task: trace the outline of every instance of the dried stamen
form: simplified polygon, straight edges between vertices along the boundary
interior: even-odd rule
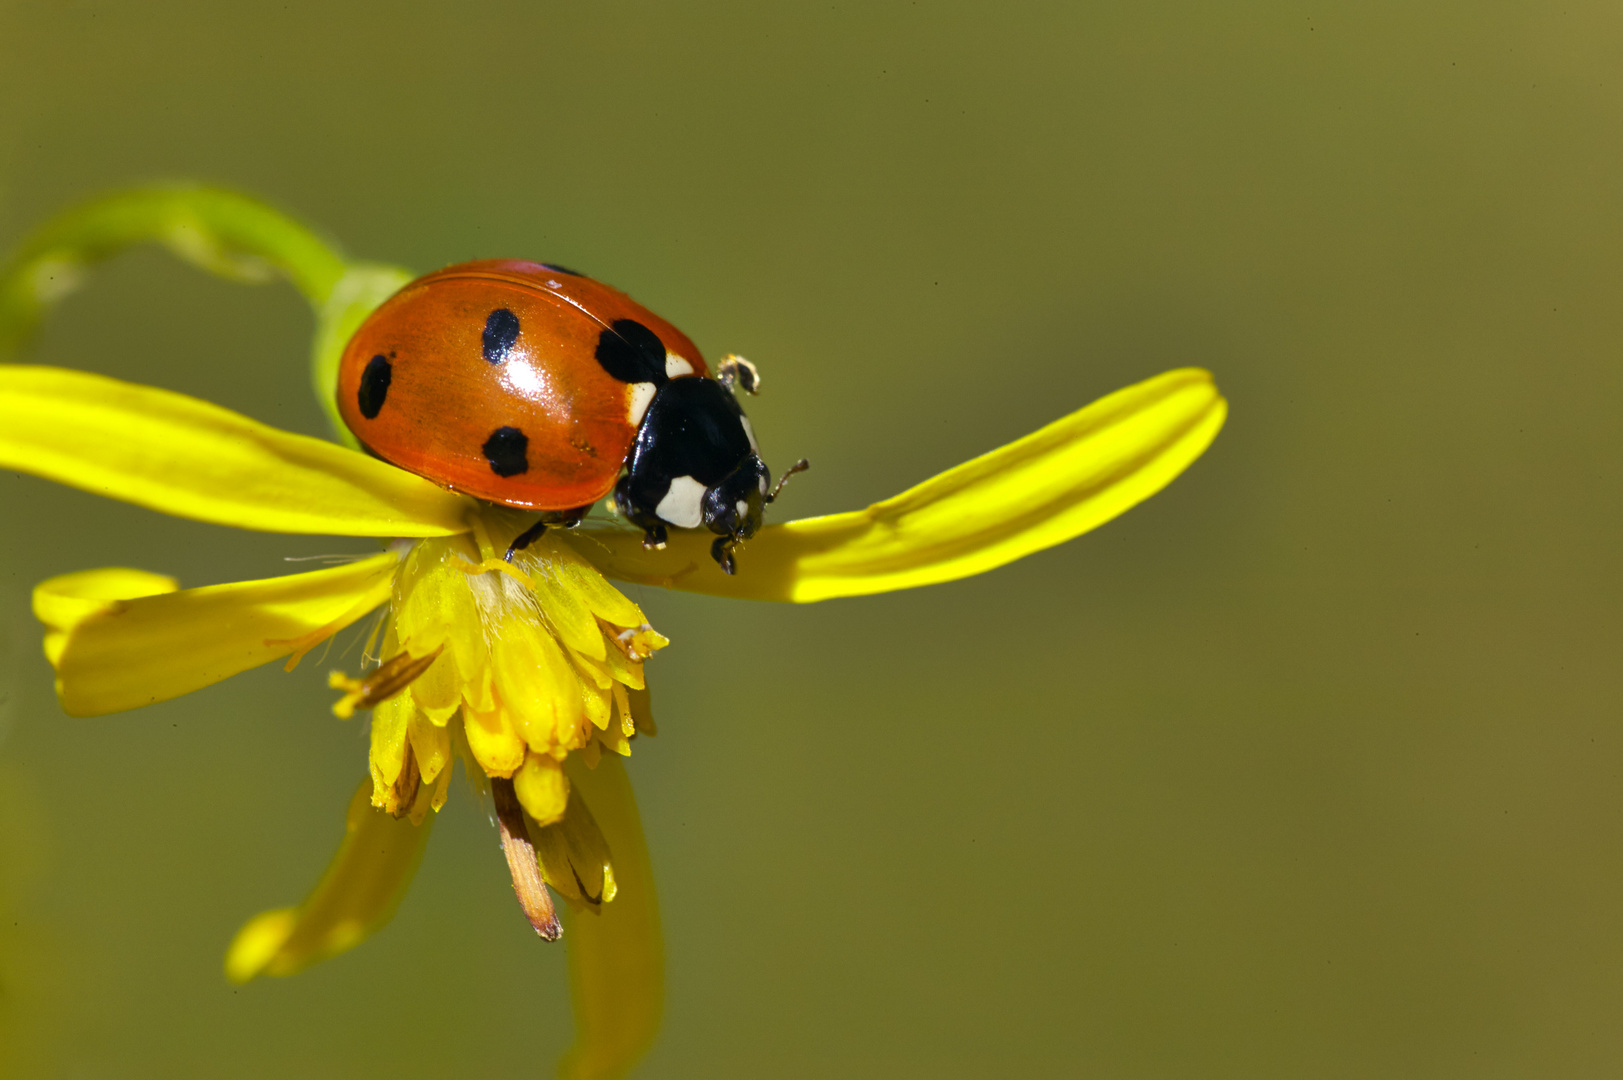
[[[630,627],[618,630],[600,619],[599,623],[609,635],[611,639],[629,659],[639,662],[646,660],[657,650],[669,644],[669,640],[645,623],[637,627]]]
[[[522,807],[519,802],[511,779],[493,776],[490,781],[501,838],[502,849],[507,860],[514,888],[520,904],[531,925],[542,938],[548,941],[558,941],[563,931],[555,911],[552,899],[544,880],[537,854],[529,836]]]
[[[409,816],[415,803],[420,786],[421,774],[410,745],[405,748],[401,769],[390,791],[389,802],[384,809],[398,820]]]
[[[337,670],[329,674],[329,687],[346,691],[346,695],[333,705],[333,711],[339,718],[348,719],[357,708],[373,708],[402,691],[425,672],[445,648],[443,644],[424,657],[413,657],[408,653],[402,652],[385,661],[377,668],[360,679],[354,679]]]

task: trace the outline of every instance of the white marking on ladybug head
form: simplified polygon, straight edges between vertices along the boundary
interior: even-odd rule
[[[689,475],[673,478],[667,493],[655,508],[655,515],[667,523],[684,528],[698,528],[702,523],[702,502],[706,487]]]
[[[768,478],[764,475],[758,476],[758,486],[763,497],[767,494],[768,488]]]
[[[671,351],[666,351],[665,367],[667,378],[674,378],[693,374],[694,370],[691,363],[685,358]]]
[[[650,381],[629,384],[628,409],[628,417],[632,428],[639,427],[645,414],[657,391],[656,385]]]
[[[735,508],[738,518],[742,521],[748,517],[749,506],[747,500],[740,499],[735,504]]]
[[[750,422],[746,416],[740,416],[741,425],[750,445],[752,452],[759,454],[759,448]]]

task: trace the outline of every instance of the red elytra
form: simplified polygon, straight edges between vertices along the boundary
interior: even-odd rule
[[[616,289],[589,278],[538,263],[516,260],[485,260],[452,266],[410,282],[371,314],[346,346],[339,368],[337,403],[342,419],[367,449],[381,458],[442,485],[485,500],[530,510],[563,511],[588,506],[611,492],[637,434],[637,385],[612,376],[597,359],[601,335],[619,320],[633,320],[655,333],[668,354],[684,359],[694,375],[709,375],[701,353],[682,332]],[[486,359],[492,342],[501,347],[499,360]]]

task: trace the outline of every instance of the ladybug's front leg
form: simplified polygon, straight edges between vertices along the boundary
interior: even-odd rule
[[[505,562],[512,563],[516,553],[525,549],[545,532],[549,524],[544,518],[533,524],[513,540],[509,546],[504,556]]]
[[[738,541],[735,536],[719,536],[712,545],[711,555],[725,574],[732,575],[736,573],[736,560],[732,549]]]
[[[645,533],[643,547],[649,550],[660,550],[666,546],[668,536],[666,525],[656,515],[654,511],[639,504],[632,494],[632,475],[629,471],[617,484],[613,496],[614,509],[629,522],[643,529]]]
[[[506,562],[511,563],[516,553],[525,549],[542,536],[550,525],[571,528],[578,524],[591,509],[590,505],[562,511],[542,511],[539,520],[517,536],[510,544],[504,556]]]
[[[647,550],[661,550],[666,547],[668,536],[666,526],[656,520],[651,524],[643,524],[645,535],[642,546]]]

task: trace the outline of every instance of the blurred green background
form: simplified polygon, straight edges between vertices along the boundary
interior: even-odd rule
[[[1623,1070],[1623,733],[1619,733],[1623,11],[1610,3],[390,4],[22,3],[0,2],[0,238],[7,244],[67,203],[131,182],[190,177],[245,188],[315,224],[355,254],[425,269],[479,256],[553,259],[616,283],[684,328],[709,355],[742,351],[767,375],[751,413],[771,464],[813,460],[782,504],[793,515],[861,506],[1126,384],[1185,363],[1211,367],[1234,409],[1214,449],[1165,492],[1099,532],[973,581],[796,609],[630,590],[674,644],[653,666],[661,734],[631,761],[659,879],[668,946],[669,1011],[646,1076],[1581,1077]],[[365,755],[365,724],[334,721],[320,661],[287,676],[273,667],[148,710],[89,721],[61,716],[27,605],[33,582],[74,568],[127,563],[201,584],[288,572],[284,557],[366,549],[356,541],[257,535],[186,523],[9,474],[0,477],[0,1074],[28,1077],[506,1077],[549,1073],[571,1030],[564,956],[526,929],[485,816],[459,782],[397,920],[362,948],[295,978],[230,987],[220,974],[224,944],[251,913],[301,898],[330,856]],[[305,378],[310,318],[292,289],[236,287],[146,250],[118,259],[52,316],[32,357],[190,392],[297,431],[323,433]]]

